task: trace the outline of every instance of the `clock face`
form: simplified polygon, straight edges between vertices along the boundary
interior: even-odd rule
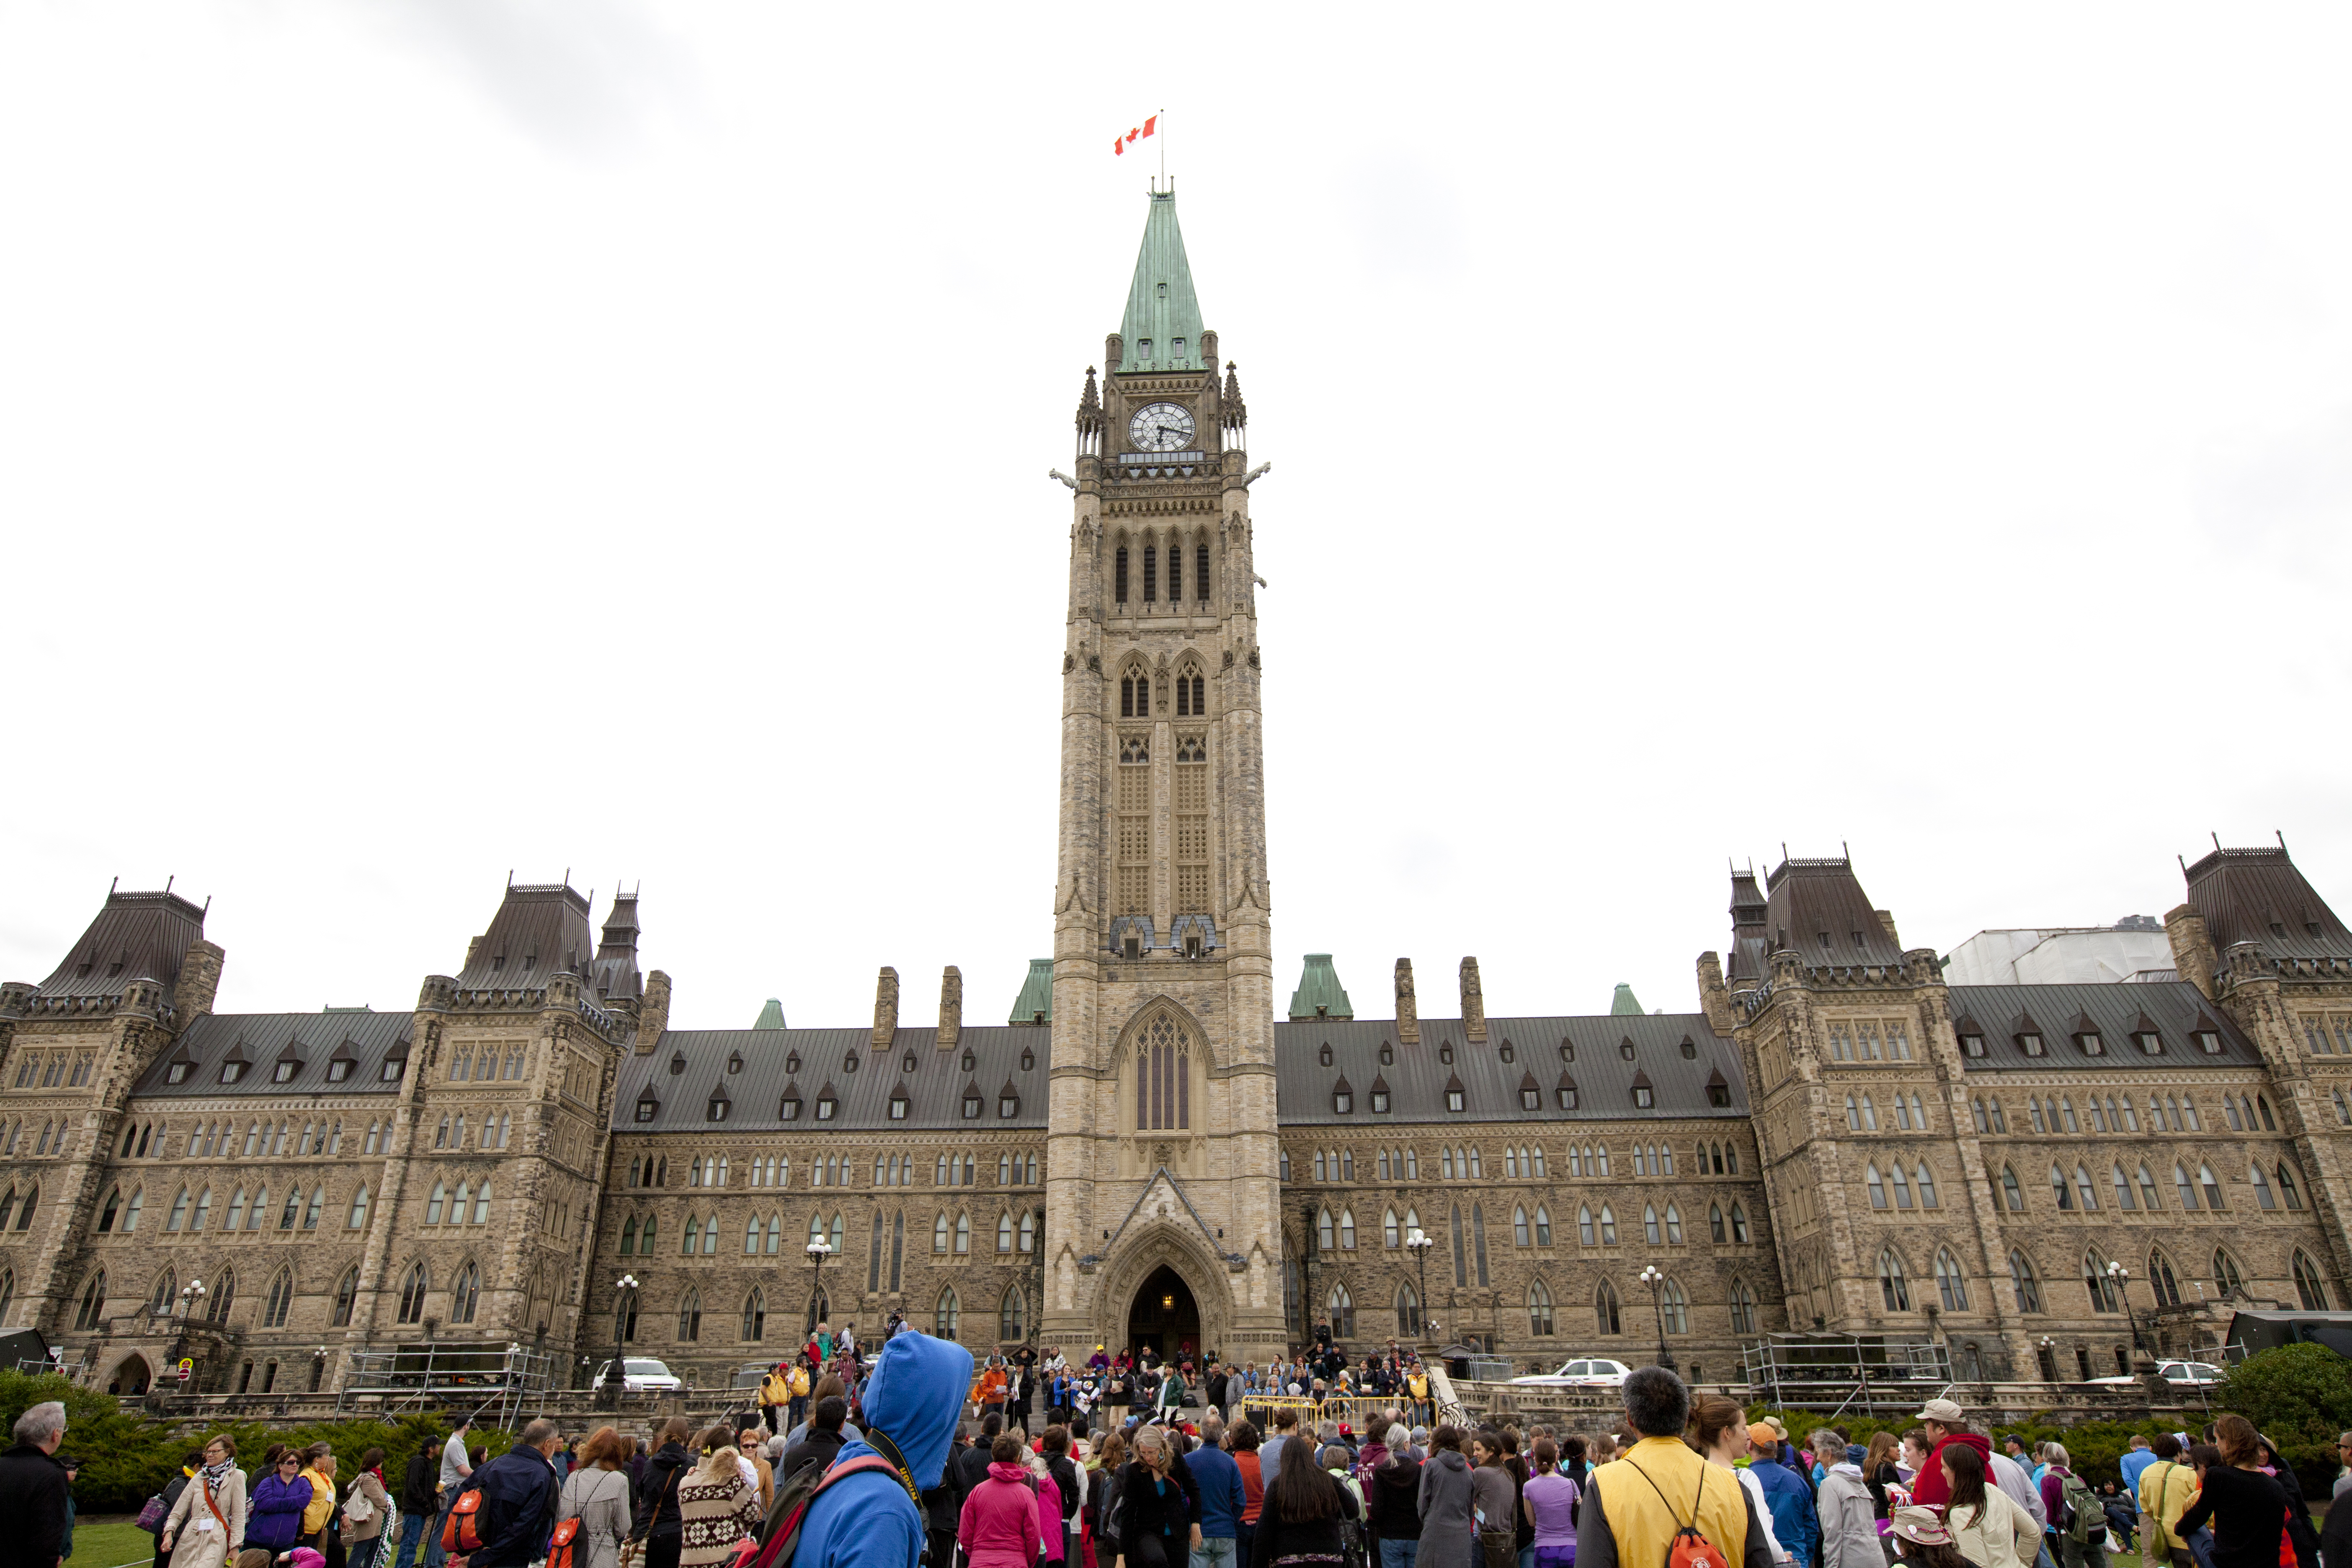
[[[1168,403],[1154,403],[1138,411],[1130,420],[1129,437],[1135,449],[1146,452],[1172,451],[1188,447],[1193,439],[1195,426],[1192,414],[1181,406]]]

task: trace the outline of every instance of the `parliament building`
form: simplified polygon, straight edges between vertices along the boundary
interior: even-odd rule
[[[1171,193],[1153,193],[1124,315],[1076,405],[1060,713],[1060,793],[1050,957],[985,983],[984,1022],[970,1022],[957,969],[929,986],[881,968],[870,1023],[789,1028],[776,1005],[746,1029],[678,1030],[633,895],[598,912],[569,885],[508,885],[481,931],[401,1008],[233,1016],[215,1009],[226,956],[182,895],[115,889],[46,980],[0,984],[0,1330],[34,1328],[92,1385],[133,1393],[185,1357],[198,1393],[336,1389],[366,1353],[421,1343],[536,1346],[571,1369],[623,1343],[709,1386],[796,1342],[812,1308],[870,1331],[893,1312],[967,1345],[1144,1343],[1264,1361],[1326,1321],[1358,1352],[1428,1335],[1480,1345],[1528,1369],[1585,1354],[1647,1361],[1663,1336],[1687,1374],[1727,1384],[1765,1335],[1829,1333],[1938,1348],[1963,1381],[2065,1383],[2131,1372],[2134,1350],[2210,1352],[2231,1306],[2352,1310],[2352,935],[2280,847],[2220,847],[2186,868],[2182,901],[2164,918],[2086,932],[1990,932],[1950,955],[1906,944],[1843,857],[1731,877],[1725,946],[1698,955],[1688,1011],[1645,1013],[1624,991],[1606,1012],[1490,1017],[1474,957],[1434,977],[1397,959],[1389,996],[1360,1010],[1328,955],[1274,972],[1247,406],[1197,303]]]

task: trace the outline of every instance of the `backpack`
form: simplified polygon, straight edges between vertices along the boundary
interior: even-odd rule
[[[2104,1510],[2080,1476],[2069,1473],[2062,1481],[2062,1519],[2058,1525],[2060,1532],[2071,1542],[2086,1545],[2104,1544],[2106,1534]]]
[[[1724,1554],[1705,1538],[1696,1526],[1697,1509],[1703,1500],[1706,1479],[1706,1468],[1702,1467],[1691,1521],[1684,1523],[1655,1482],[1643,1468],[1628,1459],[1622,1461],[1646,1480],[1658,1494],[1679,1527],[1669,1542],[1664,1568],[1731,1568]]]
[[[818,1495],[839,1480],[859,1473],[878,1472],[900,1479],[897,1467],[879,1454],[867,1454],[821,1469],[814,1465],[804,1466],[777,1489],[777,1495],[760,1535],[745,1542],[732,1561],[732,1568],[786,1568],[792,1561],[807,1510]]]
[[[445,1556],[463,1556],[479,1551],[485,1543],[484,1526],[481,1510],[485,1500],[478,1484],[469,1482],[452,1503],[444,1523],[441,1544]]]

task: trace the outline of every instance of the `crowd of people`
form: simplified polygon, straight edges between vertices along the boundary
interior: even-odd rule
[[[2242,1416],[2135,1439],[2116,1481],[2093,1489],[2060,1442],[1995,1444],[1950,1400],[1931,1400],[1902,1434],[1822,1426],[1802,1436],[1653,1366],[1626,1376],[1622,1423],[1592,1433],[1429,1420],[1428,1383],[1408,1353],[1332,1368],[1317,1354],[1255,1371],[1211,1359],[1095,1353],[1076,1366],[1050,1347],[975,1363],[969,1351],[892,1322],[870,1363],[849,1329],[822,1331],[761,1383],[758,1412],[706,1423],[673,1415],[637,1434],[607,1424],[569,1436],[545,1418],[526,1425],[509,1451],[489,1459],[464,1420],[416,1450],[395,1484],[373,1447],[343,1477],[330,1446],[269,1447],[243,1468],[232,1437],[212,1436],[149,1507],[157,1568],[770,1568],[789,1542],[803,1568],[2105,1568],[2108,1551],[2136,1549],[2156,1568],[2352,1568],[2352,1467],[2316,1531],[2293,1468]],[[69,1548],[72,1507],[62,1405],[28,1409],[0,1464],[0,1568],[55,1568]],[[1300,1394],[1318,1384],[1352,1388],[1363,1431]]]

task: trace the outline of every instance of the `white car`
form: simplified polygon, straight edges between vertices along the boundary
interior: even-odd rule
[[[644,1358],[625,1358],[621,1363],[623,1390],[626,1393],[633,1394],[677,1392],[684,1387],[681,1382],[661,1361]],[[599,1373],[598,1381],[600,1384],[611,1377],[614,1364],[608,1362]]]
[[[1525,1375],[1510,1379],[1513,1386],[1570,1388],[1613,1388],[1622,1386],[1631,1369],[1620,1362],[1601,1359],[1569,1361],[1554,1373]]]
[[[2158,1363],[2158,1373],[2170,1383],[2190,1384],[2219,1384],[2226,1380],[2227,1371],[2211,1363],[2165,1359]],[[2113,1385],[2136,1384],[2139,1380],[2135,1376],[2114,1375],[2089,1380],[2092,1384]]]

